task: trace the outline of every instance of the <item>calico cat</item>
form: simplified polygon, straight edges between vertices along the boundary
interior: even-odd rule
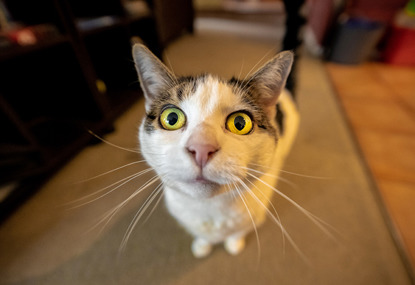
[[[272,205],[270,201],[273,192],[278,191],[274,188],[280,168],[296,135],[299,119],[296,107],[289,93],[283,89],[293,61],[293,52],[281,52],[245,80],[234,79],[226,80],[207,74],[195,77],[177,77],[143,45],[138,44],[133,47],[133,56],[140,83],[145,97],[145,107],[146,115],[139,129],[139,137],[141,152],[147,162],[156,172],[163,183],[165,200],[168,211],[194,238],[191,249],[195,257],[204,257],[210,253],[214,244],[223,243],[229,253],[235,255],[241,252],[245,245],[245,236],[263,223],[268,213],[278,222],[268,207]],[[276,119],[277,101],[285,117],[282,135]]]

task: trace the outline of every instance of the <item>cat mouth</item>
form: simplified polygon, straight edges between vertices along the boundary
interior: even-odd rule
[[[202,175],[198,175],[196,178],[191,181],[191,183],[196,184],[210,186],[220,185],[218,183],[208,179]]]

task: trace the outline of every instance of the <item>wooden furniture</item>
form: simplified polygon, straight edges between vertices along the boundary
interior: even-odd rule
[[[0,220],[26,197],[39,187],[41,183],[79,150],[93,139],[88,130],[101,135],[111,130],[113,121],[140,96],[140,90],[131,56],[131,39],[139,39],[145,42],[155,54],[160,56],[163,48],[175,36],[181,34],[182,27],[177,27],[173,37],[163,38],[163,45],[158,31],[167,29],[160,26],[165,24],[156,19],[155,14],[159,15],[164,8],[159,0],[150,3],[148,11],[141,13],[129,13],[122,0],[101,1],[97,0],[2,0],[14,21],[21,23],[23,27],[37,27],[42,24],[52,28],[52,32],[29,44],[9,46],[0,45],[0,191],[9,188],[11,192],[3,197],[0,203]]]

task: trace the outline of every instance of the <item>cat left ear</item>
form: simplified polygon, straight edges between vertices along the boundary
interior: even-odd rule
[[[292,65],[294,58],[293,52],[289,51],[285,51],[278,54],[257,71],[253,74],[249,80],[251,86],[254,88],[257,98],[262,105],[267,108],[268,107],[274,108],[282,91],[284,87]]]
[[[143,92],[146,100],[145,105],[147,110],[149,110],[152,103],[156,98],[170,87],[172,86],[175,79],[175,77],[169,70],[148,48],[141,44],[137,44],[133,46],[133,58]]]

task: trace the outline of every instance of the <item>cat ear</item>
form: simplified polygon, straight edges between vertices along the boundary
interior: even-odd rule
[[[141,44],[135,44],[133,47],[133,57],[135,65],[138,75],[142,90],[143,90],[146,101],[145,105],[147,110],[149,110],[152,103],[159,95],[173,85],[175,78],[173,74],[169,70],[148,48]]]
[[[293,62],[294,56],[293,52],[289,51],[285,51],[278,54],[252,75],[249,81],[257,99],[265,108],[274,108],[278,100],[278,98],[284,87],[291,68]]]

